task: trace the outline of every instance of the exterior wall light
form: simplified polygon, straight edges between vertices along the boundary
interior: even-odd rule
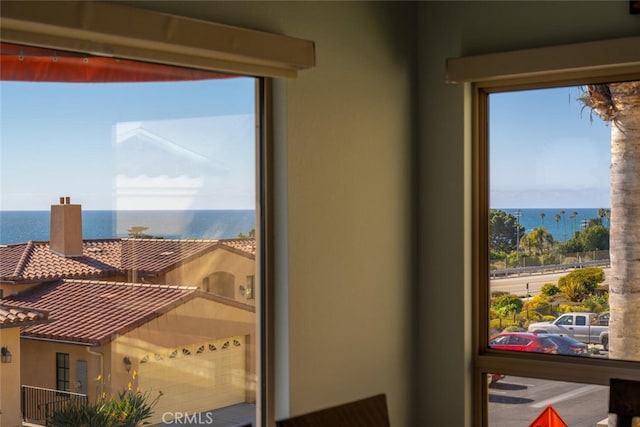
[[[126,371],[129,372],[132,366],[132,363],[129,357],[127,356],[126,355],[123,359],[123,361]]]
[[[1,350],[1,363],[11,363],[12,361],[12,355],[8,348],[9,347],[2,347]]]

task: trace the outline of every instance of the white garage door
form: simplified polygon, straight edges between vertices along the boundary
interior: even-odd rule
[[[245,402],[246,397],[245,338],[240,336],[157,352],[146,355],[141,361],[139,367],[138,386],[142,392],[150,391],[150,396],[155,397],[160,390],[163,394],[154,409],[153,423],[159,421],[166,412],[165,420],[173,418],[170,414],[177,412],[191,414]]]

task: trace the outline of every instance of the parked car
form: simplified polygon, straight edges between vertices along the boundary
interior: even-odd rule
[[[545,334],[546,337],[550,339],[557,344],[558,348],[558,354],[565,355],[579,356],[588,357],[590,356],[588,345],[577,340],[571,337],[566,335],[554,334]]]
[[[610,317],[610,313],[609,310],[598,315],[598,321],[601,326],[608,326]]]
[[[526,332],[508,332],[499,334],[491,338],[489,342],[489,347],[496,349],[512,350],[516,351],[533,352],[551,354],[558,354],[558,345],[549,338],[543,335]]]
[[[541,334],[561,334],[570,336],[586,344],[601,344],[608,351],[608,343],[609,333],[608,326],[601,326],[597,313],[575,312],[573,313],[566,313],[551,322],[541,322],[531,323],[528,328],[529,332]]]

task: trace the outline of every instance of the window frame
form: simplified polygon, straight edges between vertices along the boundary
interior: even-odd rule
[[[68,353],[56,352],[56,359],[55,363],[56,369],[56,390],[61,391],[70,391],[70,354]],[[66,379],[60,377],[61,371],[65,373]],[[64,385],[63,389],[60,385]],[[62,360],[62,364],[60,363]]]
[[[258,291],[256,300],[258,361],[257,369],[258,383],[256,407],[256,426],[267,426],[275,424],[275,392],[276,388],[275,359],[275,269],[273,116],[273,78],[295,78],[298,72],[315,66],[315,47],[312,41],[220,24],[103,2],[24,2],[8,0],[4,2],[0,17],[0,41],[98,55],[115,56],[127,59],[231,73],[254,77],[256,81],[256,180],[256,286]],[[135,24],[130,27],[122,23],[122,17]],[[217,40],[225,42],[221,44],[210,43]]]
[[[640,55],[636,49],[639,37],[569,45],[452,59],[447,61],[448,81],[463,83],[468,132],[465,144],[470,155],[470,172],[466,178],[471,236],[468,245],[470,257],[472,311],[471,322],[472,351],[471,356],[473,378],[471,387],[474,425],[488,426],[488,402],[487,373],[498,372],[502,374],[590,384],[609,385],[611,378],[640,380],[640,362],[602,359],[556,357],[541,354],[514,352],[489,348],[489,307],[490,293],[489,252],[489,159],[488,98],[491,93],[528,89],[536,89],[623,80],[640,79]],[[590,61],[585,62],[582,53],[595,52]],[[606,55],[616,46],[620,48],[617,56]]]

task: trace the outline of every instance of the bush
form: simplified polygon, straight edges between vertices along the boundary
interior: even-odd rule
[[[583,305],[577,305],[562,304],[559,306],[559,310],[561,313],[576,312],[590,312],[589,308]]]
[[[137,427],[143,424],[143,421],[151,417],[153,409],[160,397],[160,393],[152,402],[147,402],[148,393],[134,392],[130,390],[125,390],[116,397],[109,398],[103,397],[96,402],[91,404],[76,400],[72,401],[63,409],[54,412],[49,418],[47,425],[54,427],[79,427],[83,426],[94,427]]]
[[[542,294],[546,296],[552,296],[558,294],[560,291],[560,289],[556,284],[552,283],[546,283],[546,284],[542,286],[541,291]]]
[[[572,271],[572,272],[559,279],[558,286],[569,301],[579,302],[589,295],[594,293],[599,283],[604,282],[604,271],[602,268],[592,267]]]
[[[496,298],[492,305],[493,307],[500,315],[502,317],[512,314],[518,313],[522,310],[523,302],[521,298],[516,295],[512,294],[505,294],[507,295],[502,295]]]

